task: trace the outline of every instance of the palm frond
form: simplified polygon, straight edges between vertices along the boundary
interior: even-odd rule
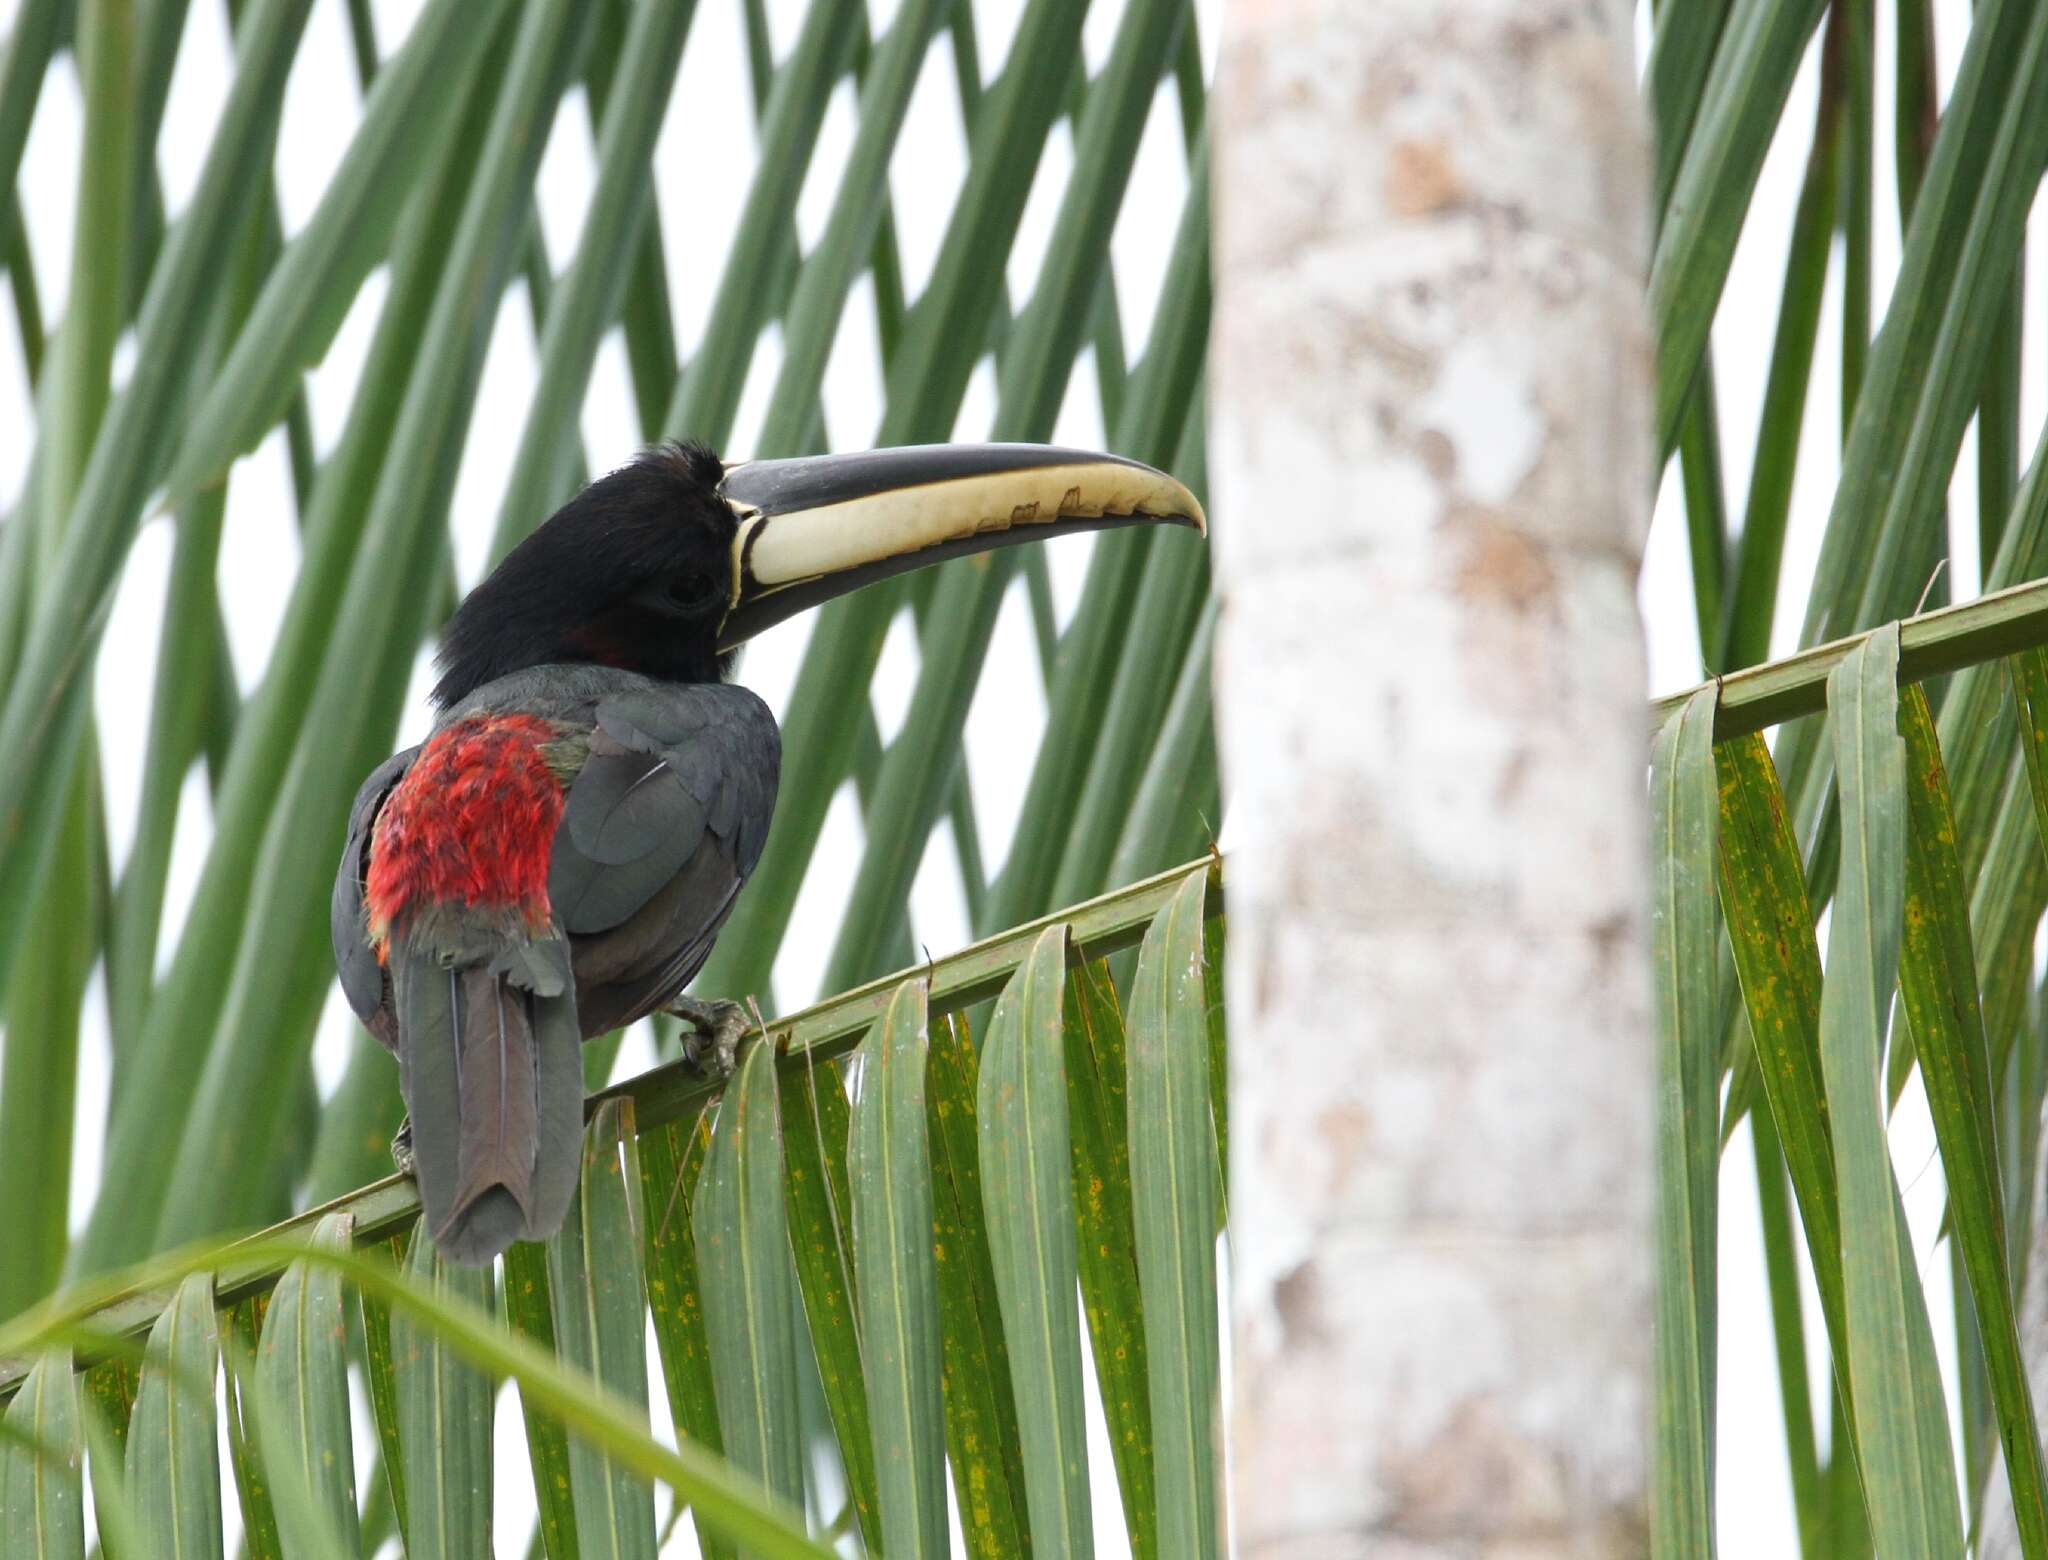
[[[1218,1399],[1206,925],[1221,911],[1220,882],[1208,863],[1178,870],[772,1023],[711,1109],[707,1081],[676,1063],[606,1093],[593,1104],[578,1209],[545,1251],[517,1245],[505,1260],[503,1319],[493,1319],[489,1274],[445,1267],[420,1232],[412,1184],[395,1176],[244,1243],[152,1263],[120,1289],[91,1284],[0,1329],[0,1386],[25,1428],[4,1478],[67,1533],[81,1505],[73,1430],[78,1373],[70,1354],[37,1353],[51,1340],[86,1339],[86,1363],[150,1337],[130,1440],[133,1489],[214,1546],[223,1530],[211,1441],[169,1448],[164,1426],[210,1418],[220,1331],[227,1346],[244,1529],[260,1552],[273,1530],[292,1553],[357,1552],[363,1499],[354,1475],[344,1283],[355,1284],[383,1473],[409,1554],[471,1553],[490,1522],[490,1376],[518,1379],[548,1553],[652,1555],[657,1535],[650,1477],[692,1500],[708,1540],[775,1554],[811,1553],[790,1525],[806,1494],[795,1348],[808,1343],[821,1371],[838,1373],[863,1410],[831,1425],[878,1543],[942,1553],[948,1450],[974,1553],[990,1552],[981,1453],[948,1440],[965,1389],[939,1362],[967,1345],[943,1275],[960,1252],[941,1232],[962,1210],[942,1164],[959,1142],[927,1109],[965,1082],[976,1100],[975,1221],[1000,1257],[989,1270],[1000,1318],[981,1316],[1011,1389],[984,1405],[986,1439],[1018,1448],[1012,1517],[1086,1547],[1092,1535],[1076,1318],[1077,1243],[1099,1230],[1149,1232],[1084,1284],[1098,1355],[1122,1349],[1135,1321],[1154,1366],[1145,1403],[1119,1402],[1116,1424],[1150,1426],[1117,1460],[1137,1553],[1218,1527],[1210,1427]],[[935,1078],[928,1014],[951,1015],[1001,989],[995,1036],[940,1065],[966,1068],[950,1085]],[[678,1439],[689,1455],[665,1452],[648,1431],[644,1341],[651,1315]],[[1129,1039],[1104,957],[1142,943]],[[837,1298],[821,1307],[791,1242],[815,1244]],[[1099,1182],[1112,1120],[1136,1150]],[[817,1229],[791,1227],[820,1185],[832,1185]],[[857,1051],[863,1062],[849,1113],[837,1061]],[[1064,1248],[1063,1278],[1028,1257]],[[1059,1127],[1068,1115],[1086,1124],[1075,1152]],[[830,1161],[814,1152],[829,1118]]]

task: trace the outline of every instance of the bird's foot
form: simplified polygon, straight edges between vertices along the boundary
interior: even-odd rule
[[[389,1149],[393,1164],[400,1175],[410,1176],[416,1175],[416,1163],[413,1146],[412,1124],[408,1113],[390,1140]]]
[[[683,1059],[702,1073],[722,1080],[731,1076],[736,1069],[738,1045],[752,1026],[746,1010],[740,1003],[721,999],[706,1001],[679,994],[666,1009],[688,1027],[682,1038]]]

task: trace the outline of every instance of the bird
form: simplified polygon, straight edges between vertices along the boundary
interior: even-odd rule
[[[1149,523],[1207,527],[1196,498],[1172,476],[1119,456],[1029,444],[944,444],[728,463],[699,442],[654,445],[581,490],[523,540],[465,597],[442,630],[429,734],[369,773],[351,808],[331,902],[331,935],[341,990],[368,1031],[396,1054],[407,1118],[392,1141],[397,1168],[415,1178],[426,1228],[441,1254],[460,1265],[486,1265],[516,1240],[546,1240],[561,1227],[576,1192],[583,1145],[582,1042],[655,1012],[674,1013],[690,1027],[685,1056],[706,1072],[729,1077],[748,1024],[739,1002],[686,995],[766,846],[778,788],[781,737],[769,705],[733,679],[742,645],[765,629],[849,591],[948,559],[1053,536]]]

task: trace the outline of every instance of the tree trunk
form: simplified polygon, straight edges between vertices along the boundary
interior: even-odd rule
[[[1645,178],[1628,4],[1596,0],[1234,0],[1216,99],[1218,230],[1212,445],[1226,607],[1218,645],[1218,705],[1234,836],[1231,867],[1235,1525],[1245,1556],[1642,1554],[1653,1174],[1646,962],[1645,677],[1633,587],[1648,512]]]

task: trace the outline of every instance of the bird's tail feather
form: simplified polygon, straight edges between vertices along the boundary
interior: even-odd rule
[[[391,953],[402,1082],[411,1120],[418,1187],[428,1230],[443,1253],[462,1264],[485,1264],[518,1238],[544,1240],[560,1228],[576,1184],[581,1159],[582,1091],[579,1030],[572,989],[531,966],[532,956],[450,966],[394,937]]]

